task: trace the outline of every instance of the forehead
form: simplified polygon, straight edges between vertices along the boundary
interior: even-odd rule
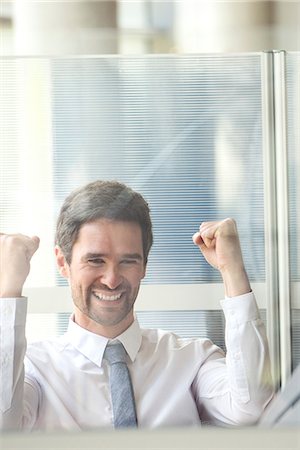
[[[141,226],[137,223],[133,222],[118,221],[105,219],[98,219],[94,221],[86,223],[80,228],[77,239],[73,247],[78,246],[88,247],[87,251],[94,250],[109,251],[118,249],[121,253],[123,252],[127,253],[133,251],[143,253],[142,236]]]

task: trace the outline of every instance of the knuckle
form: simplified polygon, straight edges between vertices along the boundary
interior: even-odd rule
[[[225,219],[224,218],[224,223],[235,223],[235,220],[233,218],[229,217]]]
[[[24,236],[20,234],[3,234],[1,235],[0,236],[1,244],[4,246],[10,248],[8,249],[17,248],[24,246]]]
[[[235,230],[236,228],[236,221],[232,218],[225,218],[223,222],[225,226],[226,226],[230,229],[231,229]]]

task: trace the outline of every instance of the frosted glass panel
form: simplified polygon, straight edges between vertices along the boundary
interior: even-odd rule
[[[287,88],[287,111],[288,119],[287,123],[288,129],[288,152],[289,184],[289,210],[290,232],[290,265],[292,281],[300,281],[300,210],[299,206],[300,202],[300,116],[300,53],[288,53],[286,60],[287,68],[286,72]]]
[[[288,146],[289,190],[289,216],[290,226],[289,230],[290,266],[292,291],[291,306],[291,316],[292,356],[293,369],[300,363],[300,207],[300,126],[300,53],[288,53],[286,60],[287,99],[288,131]]]
[[[231,216],[237,220],[247,269],[253,281],[264,281],[263,169],[262,162],[261,92],[260,54],[225,56],[182,56],[108,57],[4,59],[0,62],[5,88],[1,129],[4,135],[1,156],[3,169],[1,206],[6,212],[1,217],[2,230],[18,224],[27,232],[43,235],[41,240],[45,255],[52,243],[55,218],[65,196],[74,188],[95,179],[118,179],[141,191],[149,202],[152,212],[155,238],[145,283],[202,283],[220,281],[218,273],[207,266],[192,243],[191,238],[201,221],[218,219]],[[49,285],[65,283],[54,272],[53,259],[45,256],[37,265],[34,285]],[[47,280],[42,281],[44,265],[48,265]]]
[[[68,192],[79,185],[95,179],[118,179],[141,191],[150,203],[154,226],[154,246],[150,256],[146,283],[197,283],[219,281],[219,275],[205,264],[191,240],[201,221],[218,219],[231,216],[237,220],[248,271],[252,280],[264,281],[264,234],[261,109],[261,87],[260,54],[231,56],[129,57],[73,58],[51,60],[53,128],[53,163],[55,204],[57,209]]]

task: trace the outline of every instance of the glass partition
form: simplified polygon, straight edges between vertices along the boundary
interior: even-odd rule
[[[287,102],[287,115],[288,119],[287,124],[288,160],[289,198],[289,238],[290,260],[291,286],[291,330],[292,352],[292,368],[294,369],[300,362],[300,224],[300,210],[299,206],[300,202],[300,133],[299,129],[300,117],[300,53],[287,53],[286,62]]]
[[[114,56],[46,58],[1,58],[0,162],[1,178],[0,228],[5,232],[16,231],[41,236],[41,247],[34,260],[27,287],[36,298],[35,309],[28,322],[29,340],[45,333],[55,334],[64,332],[70,309],[62,310],[57,292],[66,289],[66,283],[56,272],[52,250],[55,220],[62,201],[73,188],[96,179],[119,179],[143,194],[150,204],[154,228],[154,245],[150,256],[146,278],[142,287],[140,305],[148,298],[138,312],[142,324],[172,329],[183,336],[209,336],[223,347],[223,321],[218,301],[223,295],[220,277],[203,259],[190,239],[202,221],[233,217],[237,222],[247,270],[264,318],[266,305],[264,178],[266,169],[263,159],[263,144],[262,53],[175,56],[163,55],[133,57]],[[299,54],[287,54],[288,124],[289,128],[290,254],[292,281],[292,318],[293,366],[298,364],[299,316],[299,212],[296,207],[299,199]],[[41,292],[57,311],[41,321]]]

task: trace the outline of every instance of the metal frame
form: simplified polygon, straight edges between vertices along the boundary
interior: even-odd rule
[[[287,138],[286,102],[285,65],[285,51],[275,51],[263,53],[262,58],[263,119],[265,187],[265,236],[267,315],[267,328],[272,364],[272,371],[276,386],[284,386],[291,373],[291,353],[290,286],[289,241],[288,196]]]
[[[291,374],[292,361],[291,360],[291,321],[290,317],[291,309],[290,276],[289,235],[289,215],[288,186],[287,139],[287,121],[286,88],[286,54],[284,51],[274,52],[274,89],[275,111],[275,130],[276,152],[276,169],[277,191],[277,216],[278,238],[278,260],[279,282],[279,300],[280,334],[281,370],[282,383],[283,387]]]
[[[264,179],[264,203],[265,245],[266,295],[266,307],[267,329],[273,378],[277,388],[280,386],[280,358],[279,293],[278,273],[277,226],[276,197],[276,163],[275,130],[274,79],[274,63],[273,52],[266,52],[262,54],[262,115],[263,137]]]

